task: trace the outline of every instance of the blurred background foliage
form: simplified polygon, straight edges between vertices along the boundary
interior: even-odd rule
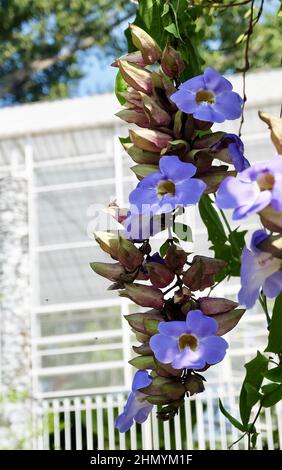
[[[18,103],[80,95],[108,91],[113,88],[114,73],[109,66],[113,58],[122,54],[126,49],[126,43],[123,31],[129,21],[133,21],[136,9],[136,1],[122,0],[113,1],[109,0],[0,0],[0,101],[2,106]],[[205,65],[211,65],[221,72],[236,72],[243,67],[244,45],[249,22],[250,8],[250,1],[200,0],[139,0],[148,11],[156,4],[173,13],[173,8],[182,8],[197,19],[193,26],[193,36]],[[282,35],[281,37],[282,16],[277,14],[281,4],[280,0],[266,0],[264,4],[264,12],[252,36],[250,47],[250,68],[272,68],[281,66]],[[173,40],[178,35],[172,23],[168,30]],[[256,12],[259,8],[262,0],[255,0]],[[187,23],[187,32],[191,28]]]

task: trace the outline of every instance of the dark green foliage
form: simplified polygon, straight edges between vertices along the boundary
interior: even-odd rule
[[[101,50],[106,53],[119,55],[126,46],[118,26],[129,19],[134,13],[136,5],[126,0],[118,0],[114,2],[107,0],[60,0],[14,0],[6,2],[2,2],[0,8],[0,96],[4,104],[33,101],[47,97],[54,98],[68,96],[70,84],[82,76],[81,65],[85,56],[89,50],[93,54],[93,47],[97,51]]]

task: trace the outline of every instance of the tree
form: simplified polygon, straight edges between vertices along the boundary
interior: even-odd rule
[[[244,6],[229,8],[217,8],[211,12],[212,18],[206,16],[200,20],[204,42],[202,44],[201,53],[206,65],[212,66],[221,72],[235,72],[244,67],[244,50],[246,42],[246,33],[249,27],[250,13],[250,2]],[[282,17],[277,15],[277,11],[280,3],[278,0],[270,0],[266,5],[268,8],[263,12],[259,22],[254,29],[249,47],[250,65],[250,69],[261,68],[270,68],[281,67],[281,54],[282,40],[281,35],[282,21]],[[257,2],[254,14],[257,15],[259,10],[260,2]],[[207,21],[211,23],[209,27]]]
[[[119,25],[130,19],[136,6],[127,0],[76,0],[0,0],[0,98],[4,105],[20,102],[29,102],[50,97],[54,98],[68,96],[70,83],[81,77],[79,62],[81,54],[85,54],[92,48],[103,49],[104,53],[120,54],[124,47],[123,35],[119,33]]]
[[[100,51],[109,63],[113,55],[118,56],[125,52],[127,48],[123,31],[127,21],[133,19],[138,1],[118,0],[114,2],[107,0],[0,0],[0,98],[2,105],[48,99],[52,99],[69,96],[70,86],[76,83],[83,76],[82,65],[88,57]],[[191,19],[187,23],[187,30],[199,47],[205,65],[211,65],[221,72],[234,72],[244,67],[244,50],[249,22],[250,7],[251,1],[240,0],[236,2],[228,0],[181,0],[180,4],[182,8],[188,6],[192,15],[196,12],[195,30],[191,31]],[[250,68],[263,67],[281,67],[281,16],[277,16],[277,11],[280,4],[280,0],[270,0],[264,3],[264,11],[254,31],[250,44]],[[174,4],[163,0],[151,0],[150,4]],[[255,15],[259,11],[260,1],[256,0]],[[231,4],[244,2],[239,8]],[[177,36],[177,32],[170,30],[171,34]]]

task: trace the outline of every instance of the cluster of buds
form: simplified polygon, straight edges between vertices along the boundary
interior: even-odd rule
[[[233,162],[230,154],[229,145],[234,136],[229,137],[223,132],[203,134],[211,128],[212,123],[196,119],[191,115],[178,110],[175,104],[169,97],[177,91],[175,86],[185,68],[185,64],[178,52],[168,43],[163,52],[152,37],[136,25],[130,26],[133,43],[138,51],[126,55],[115,61],[112,65],[118,68],[127,86],[127,91],[119,93],[125,99],[124,108],[118,112],[117,116],[128,123],[137,125],[143,129],[130,129],[128,139],[122,141],[125,150],[136,164],[132,169],[139,179],[157,170],[159,159],[164,155],[176,155],[184,162],[193,163],[197,168],[196,177],[202,179],[207,185],[206,193],[215,192],[222,180],[228,175],[235,175],[237,171],[228,171],[228,165]],[[219,165],[213,164],[215,159],[223,163]]]
[[[277,117],[261,111],[260,110],[259,115],[260,119],[267,124],[270,130],[271,134],[271,140],[274,145],[278,155],[282,158],[282,118]],[[260,212],[260,216],[262,224],[268,229],[272,232],[282,233],[282,211],[278,211],[273,209],[274,208],[270,205],[264,209]]]
[[[200,309],[204,315],[212,317],[219,324],[217,333],[220,337],[234,328],[244,313],[235,302],[223,298],[207,297],[196,298],[194,292],[203,290],[214,284],[214,277],[225,268],[225,262],[203,256],[195,256],[190,263],[187,259],[187,254],[178,246],[171,242],[164,258],[156,253],[150,256],[151,248],[147,241],[138,244],[123,238],[119,233],[103,232],[96,232],[96,239],[102,250],[109,255],[115,262],[111,263],[91,262],[92,270],[114,283],[108,288],[120,290],[120,296],[128,298],[137,305],[152,309],[148,311],[135,313],[125,316],[139,344],[132,348],[137,355],[129,363],[139,370],[151,371],[152,384],[139,391],[146,394],[147,402],[161,407],[158,412],[159,418],[163,420],[169,419],[175,414],[182,403],[186,395],[191,396],[204,390],[204,379],[198,372],[191,369],[175,369],[169,364],[165,364],[158,361],[150,345],[150,339],[157,334],[160,322],[179,321],[185,321],[187,315],[191,310]]]

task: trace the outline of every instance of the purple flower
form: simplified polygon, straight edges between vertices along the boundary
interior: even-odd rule
[[[250,248],[244,247],[241,260],[241,288],[238,295],[239,302],[249,308],[253,307],[260,294],[260,290],[262,287],[264,293],[267,297],[274,298],[282,291],[282,273],[281,269],[282,265],[282,260],[274,257],[269,253],[258,250],[257,245],[270,236],[266,232],[265,230],[257,230],[252,237]]]
[[[207,364],[211,365],[219,362],[224,358],[228,344],[224,339],[216,335],[218,327],[217,321],[203,314],[201,310],[193,310],[188,313],[185,321],[181,321],[161,322],[158,327],[160,333],[151,337],[150,342],[150,346],[154,353],[158,361],[165,364],[170,363],[173,368],[180,369],[185,368],[198,370],[204,368]]]
[[[251,166],[250,165],[249,161],[245,158],[244,153],[244,145],[241,139],[235,134],[230,134],[226,133],[221,141],[212,146],[210,149],[218,153],[218,157],[216,154],[216,157],[225,162],[233,164],[237,172],[241,172]]]
[[[160,161],[160,170],[147,176],[141,180],[136,189],[131,192],[129,198],[132,212],[159,214],[172,211],[177,205],[187,206],[198,202],[206,187],[206,184],[200,180],[191,177],[196,173],[196,168],[193,164],[181,162],[177,156],[163,156]]]
[[[122,433],[128,431],[133,424],[134,420],[138,423],[142,423],[145,422],[153,407],[154,406],[146,401],[147,395],[139,391],[139,389],[149,386],[153,379],[149,376],[147,371],[142,371],[138,370],[135,375],[132,384],[132,391],[129,396],[123,413],[118,416],[115,421],[115,427]]]
[[[177,106],[180,110],[188,114],[192,114],[197,119],[202,121],[217,122],[221,123],[227,119],[232,120],[240,117],[242,109],[242,99],[238,94],[232,91],[233,87],[229,81],[220,75],[217,71],[210,67],[208,67],[203,74],[195,77],[181,84],[178,91],[173,94],[170,98]]]
[[[262,163],[258,163],[240,173],[235,177],[227,177],[221,184],[217,192],[216,202],[218,207],[223,209],[234,208],[233,217],[234,220],[242,219],[251,214],[260,212],[270,204],[275,211],[282,211],[282,156],[276,156],[268,162]]]

